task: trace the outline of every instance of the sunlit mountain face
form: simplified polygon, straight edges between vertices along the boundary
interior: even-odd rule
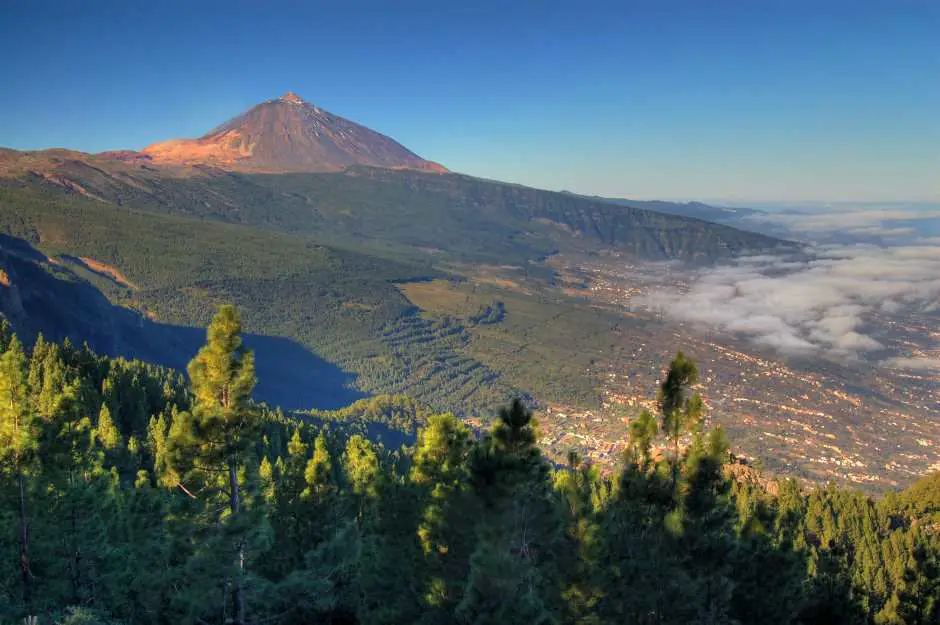
[[[265,101],[196,139],[172,140],[151,145],[142,150],[143,155],[159,164],[182,165],[212,165],[235,171],[274,173],[299,172],[336,172],[353,165],[440,172],[447,170],[440,165],[423,159],[388,137],[309,103],[291,91],[280,97]]]

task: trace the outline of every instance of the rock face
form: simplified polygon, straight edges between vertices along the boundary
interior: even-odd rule
[[[197,139],[172,140],[147,146],[142,153],[158,164],[179,165],[208,165],[236,171],[268,173],[306,172],[336,172],[353,165],[440,172],[448,171],[439,164],[423,159],[388,137],[308,103],[291,91],[279,98],[263,102]]]

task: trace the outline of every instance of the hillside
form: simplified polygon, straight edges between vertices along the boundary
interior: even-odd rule
[[[95,155],[60,149],[30,152],[0,149],[0,185],[39,190],[49,189],[142,210],[188,216],[314,235],[385,253],[425,256],[432,254],[438,264],[441,260],[523,264],[564,250],[595,251],[613,249],[640,260],[678,260],[694,264],[709,263],[749,252],[763,252],[788,244],[780,240],[680,215],[670,215],[643,208],[448,173],[443,167],[424,160],[390,138],[316,107],[292,93],[261,103],[201,137],[154,144],[139,152],[123,150]]]
[[[623,206],[645,209],[668,214],[704,220],[773,236],[786,235],[786,231],[768,229],[766,225],[757,220],[751,220],[752,217],[761,215],[762,211],[744,207],[732,207],[715,205],[697,201],[680,202],[676,201],[652,200],[643,200],[584,195],[563,191],[563,193],[571,196]]]
[[[139,357],[179,368],[178,354],[191,351],[194,332],[220,303],[235,302],[242,310],[262,368],[273,362],[258,397],[291,408],[331,408],[363,394],[406,394],[437,409],[482,416],[514,394],[541,402],[590,407],[600,405],[599,372],[622,358],[629,336],[645,323],[595,309],[554,290],[555,268],[545,260],[560,254],[614,255],[639,261],[678,261],[696,267],[751,252],[765,252],[790,243],[699,220],[444,172],[431,173],[371,135],[372,156],[342,163],[342,171],[295,173],[287,161],[295,154],[278,150],[288,143],[314,160],[319,148],[296,138],[314,128],[314,138],[325,140],[324,112],[290,95],[262,104],[206,136],[213,140],[248,132],[255,147],[246,161],[210,156],[175,160],[127,151],[94,155],[65,150],[30,152],[0,150],[0,231],[8,236],[6,262],[11,282],[0,305],[21,332],[89,342],[105,354]],[[434,315],[415,304],[406,285],[436,279],[463,285],[464,302],[454,314]],[[515,274],[476,292],[490,266]],[[268,359],[267,341],[293,359]],[[342,135],[348,139],[368,136],[352,130]]]
[[[358,167],[338,173],[292,174],[243,174],[205,166],[165,168],[127,154],[96,156],[61,150],[27,153],[6,150],[0,153],[0,212],[4,217],[3,232],[32,243],[45,254],[88,258],[112,268],[137,288],[119,288],[107,280],[98,283],[106,300],[171,325],[201,327],[215,304],[235,300],[244,308],[250,331],[290,338],[357,377],[357,389],[372,393],[408,392],[438,407],[474,414],[518,389],[546,399],[593,404],[598,397],[591,377],[551,365],[540,374],[508,366],[495,343],[480,355],[491,365],[483,366],[466,325],[423,318],[392,284],[420,278],[472,273],[480,263],[520,267],[524,276],[549,285],[553,271],[540,261],[560,251],[619,251],[637,259],[709,263],[750,251],[767,250],[786,243],[705,222],[459,175]],[[593,339],[566,346],[553,361],[565,362],[564,349],[602,355],[605,329],[616,323],[572,302],[560,301],[565,321],[592,328]],[[92,322],[68,335],[77,340],[87,338],[108,354],[139,355],[136,339],[110,347]],[[536,306],[532,327],[542,325],[541,315],[554,315],[555,305]],[[388,377],[387,363],[397,362],[406,375]],[[48,321],[36,326],[52,332],[64,323]],[[524,300],[513,308],[531,309]],[[178,364],[156,355],[158,362]]]
[[[29,164],[0,182],[0,230],[35,247],[44,257],[90,259],[122,275],[123,285],[80,262],[56,267],[74,272],[98,291],[83,291],[94,305],[56,304],[58,289],[45,296],[45,310],[98,309],[103,302],[171,326],[200,327],[216,304],[231,300],[243,307],[250,332],[294,340],[303,346],[297,357],[330,361],[345,371],[360,393],[408,393],[438,408],[475,415],[520,390],[542,399],[593,406],[597,400],[596,380],[578,363],[605,356],[611,344],[604,336],[618,320],[556,295],[494,295],[508,302],[510,323],[497,341],[472,327],[472,311],[458,320],[424,318],[396,287],[399,283],[448,275],[461,281],[481,263],[520,266],[523,278],[550,285],[553,269],[537,261],[561,249],[622,249],[644,258],[706,262],[761,245],[776,245],[780,242],[697,221],[579,201],[551,193],[457,176],[358,168],[340,174],[246,175],[217,172],[170,175],[131,163],[79,159],[73,153],[23,154]],[[180,364],[147,347],[161,343],[136,330],[124,338],[108,312],[79,325],[74,319],[24,315],[20,324],[77,341],[88,340],[104,353],[146,357],[173,366]],[[571,339],[544,352],[545,364],[535,367],[519,354],[503,355],[502,341],[518,341],[548,323],[564,336],[577,329]],[[332,406],[335,401],[303,400],[304,384],[299,394],[285,389],[261,397],[293,407]],[[328,379],[346,379],[334,371]]]
[[[183,316],[173,317],[178,322],[189,322],[185,325],[157,322],[155,312],[134,309],[141,291],[136,285],[132,290],[106,273],[94,269],[102,264],[64,254],[49,258],[24,240],[4,235],[0,237],[0,314],[10,321],[23,340],[30,344],[41,332],[47,340],[60,341],[68,338],[75,344],[87,343],[102,354],[140,359],[183,370],[188,356],[195,352],[204,336],[204,329],[191,325],[195,320]],[[256,352],[258,369],[265,379],[256,390],[257,399],[288,408],[338,408],[362,396],[352,385],[353,377],[338,367],[317,356],[295,340],[286,337],[248,334],[245,342]]]
[[[247,175],[203,167],[168,169],[134,161],[119,161],[69,152],[20,153],[9,151],[0,155],[0,185],[53,190],[138,209],[318,235],[377,250],[500,263],[523,263],[567,249],[588,251],[615,249],[641,260],[678,260],[695,264],[710,263],[749,252],[763,252],[787,244],[781,240],[699,220],[460,175],[355,167],[340,173],[260,175]]]
[[[843,487],[804,489],[793,480],[775,481],[731,454],[724,430],[706,425],[685,392],[697,376],[696,365],[677,356],[668,367],[680,385],[662,385],[665,397],[682,399],[693,444],[680,453],[652,454],[651,446],[672,438],[667,422],[647,413],[632,429],[623,465],[609,475],[571,455],[568,466],[553,466],[543,455],[533,414],[519,401],[502,408],[478,434],[451,414],[435,413],[402,396],[359,401],[341,410],[288,416],[253,403],[254,361],[245,350],[238,311],[227,305],[213,318],[203,346],[191,360],[189,379],[146,362],[109,359],[64,343],[38,343],[30,350],[0,327],[0,387],[5,427],[0,433],[8,468],[0,507],[6,556],[0,562],[0,621],[80,625],[331,624],[368,625],[451,623],[619,624],[812,625],[934,625],[940,616],[939,474],[927,475],[909,488],[877,500]]]
[[[249,340],[269,343],[272,351],[259,350],[261,366],[271,357],[273,388],[262,387],[260,398],[292,408],[332,407],[366,393],[408,393],[435,406],[461,406],[470,413],[508,398],[510,390],[482,365],[459,352],[466,335],[462,327],[424,321],[394,284],[444,275],[427,264],[392,259],[323,243],[309,237],[176,216],[149,214],[81,197],[19,189],[0,189],[0,231],[10,234],[1,243],[9,285],[0,287],[0,309],[23,331],[88,342],[109,355],[140,356],[175,367],[181,364],[170,348],[185,354],[217,305],[235,301],[245,312],[247,330],[260,336]],[[84,258],[114,269],[137,288],[128,288],[105,273],[91,271]],[[293,355],[293,359],[274,358],[279,349]]]

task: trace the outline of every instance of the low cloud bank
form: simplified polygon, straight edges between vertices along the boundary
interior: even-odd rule
[[[806,257],[755,256],[742,258],[732,264],[699,273],[691,281],[689,290],[683,294],[657,287],[636,302],[678,319],[743,335],[760,345],[772,347],[787,355],[827,355],[837,357],[887,357],[885,340],[891,333],[892,316],[905,309],[928,313],[940,311],[940,247],[925,245],[889,248],[863,245],[820,247]],[[939,370],[940,359],[920,358],[895,358],[884,363],[891,366],[926,371]]]
[[[782,226],[795,231],[816,232],[843,232],[860,234],[905,235],[913,233],[913,228],[897,225],[892,227],[886,224],[940,218],[940,210],[922,210],[890,208],[886,209],[860,208],[862,209],[830,209],[825,211],[770,213],[759,213],[747,215],[744,220]]]
[[[887,360],[885,364],[892,367],[907,369],[920,372],[940,372],[940,358],[916,357],[900,357]]]

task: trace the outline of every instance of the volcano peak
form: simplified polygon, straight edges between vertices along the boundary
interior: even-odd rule
[[[278,99],[281,101],[286,102],[291,104],[302,105],[308,103],[304,100],[293,91],[288,91]]]
[[[336,172],[355,165],[394,169],[410,169],[437,172],[448,171],[440,165],[423,159],[389,137],[312,105],[291,90],[276,99],[265,101],[198,138],[167,141],[146,147],[142,152],[158,163],[173,165],[209,165],[234,171],[276,173],[299,172]]]

